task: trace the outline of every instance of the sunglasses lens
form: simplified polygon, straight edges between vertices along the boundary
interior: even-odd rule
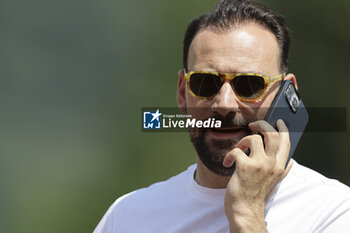
[[[221,78],[218,76],[213,74],[199,73],[193,73],[190,78],[190,82],[189,84],[192,92],[196,95],[202,97],[211,97],[218,93],[221,87]]]
[[[264,92],[265,86],[265,82],[263,78],[258,76],[253,76],[243,75],[236,77],[233,81],[233,85],[237,94],[241,97],[243,98],[250,99],[254,99],[260,97]]]

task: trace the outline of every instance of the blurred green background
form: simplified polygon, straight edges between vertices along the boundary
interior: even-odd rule
[[[107,209],[118,196],[133,190],[167,178],[180,172],[195,161],[195,153],[186,133],[142,133],[140,129],[140,108],[153,106],[176,107],[176,97],[177,71],[182,68],[181,64],[183,35],[188,22],[200,13],[208,10],[213,4],[213,0],[179,0],[175,1],[159,0],[137,1],[45,0],[13,0],[0,2],[1,54],[0,129],[0,220],[1,232],[13,233],[26,232],[46,233],[71,232],[92,232]],[[265,0],[265,4],[285,15],[292,32],[293,40],[290,65],[290,71],[296,74],[305,105],[323,107],[350,107],[350,79],[349,74],[350,30],[347,24],[350,20],[350,1],[346,0],[270,0]],[[340,133],[305,133],[296,153],[295,160],[350,186],[349,155],[350,145],[348,132]]]

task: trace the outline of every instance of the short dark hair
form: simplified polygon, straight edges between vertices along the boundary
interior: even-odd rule
[[[280,69],[282,73],[286,73],[288,69],[289,50],[291,41],[289,31],[287,27],[283,16],[271,10],[262,4],[248,0],[219,0],[212,10],[207,13],[201,15],[190,22],[185,33],[185,36],[183,44],[183,65],[186,70],[188,70],[188,55],[190,46],[196,34],[202,29],[211,26],[221,30],[229,30],[232,26],[250,22],[256,23],[271,31],[276,36],[280,50]]]

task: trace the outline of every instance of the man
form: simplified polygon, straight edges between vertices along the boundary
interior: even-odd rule
[[[184,70],[179,71],[177,99],[181,111],[200,119],[215,117],[223,120],[225,128],[204,130],[197,128],[190,129],[190,137],[197,152],[197,164],[190,167],[184,172],[170,179],[130,193],[118,199],[109,209],[95,230],[96,233],[103,232],[226,232],[299,232],[350,232],[350,189],[337,181],[328,179],[316,172],[302,166],[291,160],[286,167],[290,146],[288,129],[282,120],[277,121],[277,130],[263,120],[267,109],[271,104],[280,87],[280,79],[289,80],[297,87],[296,77],[287,71],[290,38],[282,17],[261,5],[250,1],[220,0],[209,13],[200,16],[191,22],[186,31],[183,56]],[[260,89],[246,85],[254,84],[259,77],[265,77],[265,85]],[[251,151],[247,157],[247,147]]]

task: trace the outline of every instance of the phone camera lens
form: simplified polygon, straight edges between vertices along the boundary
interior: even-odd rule
[[[287,89],[286,90],[286,99],[287,97],[288,101],[291,101],[293,93],[294,93],[293,90],[294,92],[292,85],[289,85]]]
[[[286,93],[286,96],[289,101],[291,99],[291,95],[289,91],[288,92],[289,88]]]
[[[299,100],[298,102],[297,98],[293,98],[292,100],[292,104],[294,108],[297,108],[299,104]]]

